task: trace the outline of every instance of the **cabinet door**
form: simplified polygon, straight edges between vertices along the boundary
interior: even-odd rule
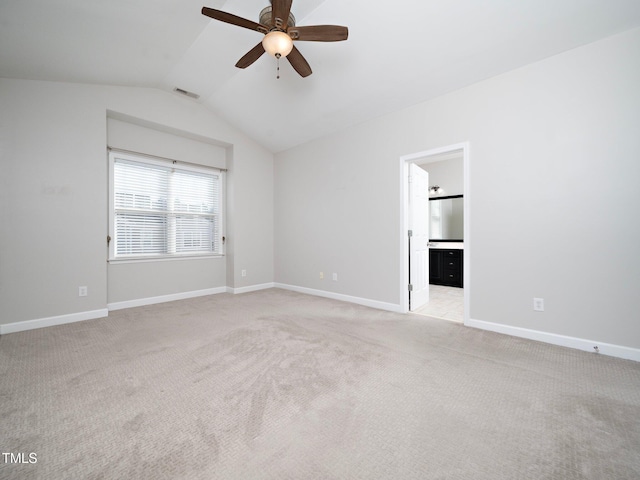
[[[429,271],[429,282],[432,284],[440,284],[444,281],[443,272],[443,259],[442,250],[436,249],[430,249],[429,256],[430,256]]]
[[[463,287],[463,251],[455,249],[450,250],[444,249],[430,249],[430,284],[458,287]]]

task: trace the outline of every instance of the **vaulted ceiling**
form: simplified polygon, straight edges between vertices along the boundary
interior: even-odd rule
[[[201,15],[203,5],[256,21],[267,0],[0,0],[0,77],[161,88],[171,92],[176,87],[201,95],[198,101],[274,152],[275,152],[436,96],[599,39],[640,26],[640,1],[636,0],[310,0],[294,0],[292,9],[297,25],[335,24],[349,26],[349,40],[335,43],[295,42],[315,72],[307,78],[300,78],[286,61],[281,62],[281,79],[276,79],[276,60],[265,55],[246,70],[234,68],[235,62],[263,38],[260,33],[217,21]]]

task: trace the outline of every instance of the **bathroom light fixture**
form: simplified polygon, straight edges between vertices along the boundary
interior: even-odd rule
[[[439,185],[429,186],[429,193],[434,193],[438,194],[441,189],[442,188],[438,186]]]

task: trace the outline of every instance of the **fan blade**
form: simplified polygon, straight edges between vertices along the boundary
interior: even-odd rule
[[[246,54],[237,62],[235,66],[239,68],[245,68],[249,66],[255,62],[265,51],[262,43],[259,43]]]
[[[268,29],[264,26],[258,23],[252,21],[223,11],[213,9],[206,7],[202,7],[202,14],[217,20],[234,25],[257,31],[264,34],[268,33]]]
[[[302,77],[306,77],[310,75],[312,71],[310,66],[306,60],[294,45],[292,50],[287,57],[286,57],[292,66]]]
[[[287,28],[289,16],[292,4],[292,0],[272,0],[272,24],[277,28],[284,30],[288,29]]]
[[[308,41],[333,42],[346,40],[348,37],[348,28],[343,26],[329,25],[318,25],[314,26],[308,26],[292,27],[287,31],[293,40]]]

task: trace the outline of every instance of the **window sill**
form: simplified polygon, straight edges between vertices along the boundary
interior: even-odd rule
[[[204,255],[185,255],[175,256],[153,257],[139,257],[117,258],[111,258],[106,261],[110,264],[119,264],[138,263],[159,262],[174,261],[189,260],[210,259],[221,258],[225,256],[224,254],[208,254]]]

